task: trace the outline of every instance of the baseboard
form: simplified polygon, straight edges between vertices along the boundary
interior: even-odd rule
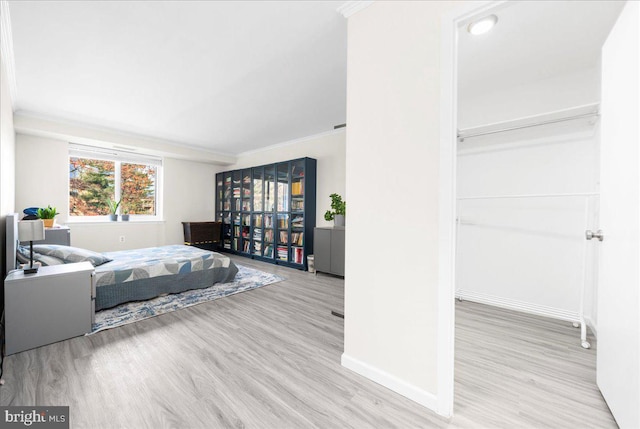
[[[580,322],[580,317],[577,311],[576,312],[519,301],[507,298],[499,297],[482,293],[460,290],[456,290],[456,297],[465,300],[494,306],[517,311],[568,321],[573,322]]]
[[[388,373],[354,358],[343,353],[341,359],[342,366],[379,384],[426,407],[438,414],[438,404],[437,397],[433,394],[404,381]]]

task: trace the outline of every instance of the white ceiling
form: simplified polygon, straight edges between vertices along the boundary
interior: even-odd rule
[[[346,21],[336,10],[343,2],[325,2],[110,1],[10,1],[17,87],[16,111],[30,114],[93,125],[231,154],[236,154],[328,131],[346,120]],[[461,96],[516,85],[598,65],[601,47],[624,2],[608,1],[522,1],[505,3],[496,13],[500,20],[492,32],[473,38],[463,27],[459,33],[459,90]]]
[[[622,8],[625,2],[609,0],[605,1],[521,1],[507,2],[498,10],[493,12],[499,19],[492,31],[480,36],[473,36],[463,26],[459,31],[459,91],[461,97],[474,93],[490,91],[494,88],[509,87],[587,68],[597,66],[600,58],[600,49]]]
[[[236,154],[283,142],[332,130],[334,125],[345,123],[346,114],[346,19],[335,10],[342,2],[321,1],[316,2],[97,1],[10,1],[17,90],[16,111],[24,113],[93,125],[232,154]]]

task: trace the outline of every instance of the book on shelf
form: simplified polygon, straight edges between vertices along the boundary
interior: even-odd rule
[[[273,245],[269,244],[267,244],[264,251],[263,256],[268,257],[273,257]]]
[[[291,237],[291,242],[292,244],[302,246],[303,244],[303,242],[304,232],[292,232]]]
[[[254,243],[253,254],[260,255],[261,253],[261,242],[257,241],[254,241]]]
[[[291,209],[294,211],[303,211],[304,209],[304,200],[302,199],[292,199],[291,205]]]
[[[273,217],[270,215],[265,215],[265,227],[268,228],[272,228],[273,226]]]
[[[304,192],[304,181],[296,181],[292,183],[292,195],[302,195]]]
[[[253,236],[253,240],[261,241],[262,239],[262,230],[260,229],[254,229]]]
[[[279,238],[279,243],[286,244],[288,243],[288,232],[286,231],[280,231]]]
[[[294,263],[301,264],[304,262],[304,249],[301,247],[292,247],[292,260]]]
[[[287,247],[282,246],[278,246],[277,249],[277,258],[280,260],[284,260],[284,261],[288,260],[288,252]]]
[[[260,216],[256,216],[254,219],[254,227],[261,228],[262,226],[262,217]]]
[[[250,249],[250,243],[249,241],[245,241],[243,247],[243,252],[245,253],[249,253]]]
[[[266,230],[264,234],[264,241],[267,242],[273,242],[273,230]]]
[[[244,176],[243,181],[243,183],[249,184],[251,181],[250,176]]]
[[[241,231],[239,226],[234,226],[234,235],[235,237],[239,237],[241,235]]]
[[[278,218],[278,225],[279,229],[284,229],[288,228],[288,217],[285,216],[281,217]]]
[[[237,199],[235,201],[235,211],[240,211],[240,201],[241,200]]]
[[[229,211],[230,209],[230,203],[229,201],[225,201],[223,205],[224,212],[225,211]]]
[[[302,216],[297,216],[293,218],[292,223],[292,228],[303,228],[304,226],[304,217]]]

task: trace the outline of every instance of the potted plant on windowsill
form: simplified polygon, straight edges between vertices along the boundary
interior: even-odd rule
[[[121,204],[121,212],[122,210],[121,219],[123,221],[129,221],[130,217],[128,209],[126,208],[124,204]]]
[[[118,216],[117,212],[120,205],[120,200],[116,201],[108,198],[107,203],[110,213],[110,220],[112,221],[116,221],[118,220]]]
[[[58,213],[56,208],[49,205],[45,208],[38,208],[36,215],[39,219],[42,219],[45,227],[49,228],[53,227],[54,221],[55,221],[55,217]]]
[[[331,210],[327,210],[324,216],[325,220],[329,221],[334,220],[334,226],[345,226],[346,202],[342,200],[341,196],[335,193],[330,195],[331,201]]]

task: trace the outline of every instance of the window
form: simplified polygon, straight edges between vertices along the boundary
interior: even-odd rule
[[[161,207],[159,203],[161,170],[162,164],[161,159],[130,153],[112,151],[72,144],[69,159],[69,212],[72,220],[91,220],[106,219],[106,215],[110,214],[109,201],[120,201],[119,214],[130,214],[132,220],[156,220],[161,218]]]

